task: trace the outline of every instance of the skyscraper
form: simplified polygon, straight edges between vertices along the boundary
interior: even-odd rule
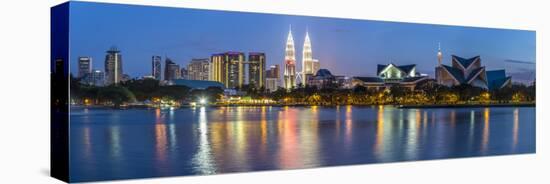
[[[122,57],[119,50],[115,47],[111,47],[107,52],[107,54],[105,60],[105,83],[106,85],[117,84],[121,81],[123,73],[122,64]]]
[[[300,81],[301,83],[305,85],[307,83],[306,80],[307,79],[306,75],[314,75],[313,62],[311,42],[309,36],[308,31],[306,31],[305,41],[304,41],[302,57],[302,73],[301,71],[302,77],[301,76],[302,81]]]
[[[209,60],[208,58],[204,58],[202,59],[192,59],[190,63],[189,63],[187,67],[188,77],[186,77],[190,80],[209,80],[209,71],[210,65]]]
[[[161,80],[162,71],[161,68],[161,56],[152,56],[152,76],[157,80]]]
[[[266,83],[265,88],[269,91],[271,92],[276,91],[279,85],[280,77],[279,70],[280,72],[279,65],[272,65],[269,70],[266,71]]]
[[[283,74],[284,78],[284,88],[289,89],[290,89],[296,86],[295,75],[296,75],[295,62],[296,64],[295,56],[295,52],[294,41],[292,35],[291,28],[290,28],[287,39],[285,51],[284,72]]]
[[[181,66],[180,71],[179,79],[189,79],[189,76],[188,69],[184,68],[186,67],[182,67]]]
[[[312,62],[312,74],[315,75],[320,68],[320,63],[318,59],[313,59]]]
[[[165,60],[165,73],[164,80],[169,81],[176,80],[174,79],[179,79],[180,73],[180,66],[172,61],[170,58],[166,57]]]
[[[80,78],[84,77],[92,72],[92,58],[90,57],[79,57],[78,60],[78,76],[76,76]]]
[[[265,71],[265,66],[266,60],[265,53],[254,52],[250,52],[248,56],[248,76],[249,82],[248,80],[249,85],[252,85],[257,88],[264,87],[265,87],[265,78],[266,80]]]
[[[99,86],[103,86],[104,84],[104,73],[100,70],[93,70],[93,72],[87,76],[90,76],[87,79],[87,80],[90,85]]]
[[[266,78],[275,78],[279,79],[280,78],[279,74],[280,76],[280,66],[278,65],[271,65],[267,71],[266,72]]]
[[[244,62],[245,58],[244,53],[240,52],[224,52],[226,53],[215,54],[211,56],[210,73],[210,80],[220,82],[224,84],[226,88],[232,88],[241,87],[244,82]]]

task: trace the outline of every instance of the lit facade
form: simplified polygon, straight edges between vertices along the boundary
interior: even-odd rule
[[[203,58],[205,59],[192,59],[192,61],[188,64],[187,71],[187,79],[192,80],[209,80],[210,62],[208,58]]]
[[[304,41],[302,53],[302,73],[301,71],[302,78],[301,76],[302,81],[300,81],[304,84],[306,84],[306,75],[308,74],[312,74],[312,75],[316,73],[316,71],[314,71],[312,52],[311,42],[310,40],[308,31],[306,31],[305,41]]]
[[[283,88],[290,89],[296,86],[296,65],[295,52],[294,41],[293,39],[291,30],[289,30],[285,50],[285,60],[283,64],[284,64],[284,70],[283,74],[284,82]]]
[[[78,60],[78,76],[76,76],[80,78],[84,77],[92,72],[92,58],[90,57],[79,57]]]
[[[92,72],[87,74],[82,78],[81,83],[87,84],[88,85],[99,86],[103,86],[105,82],[104,80],[105,74],[100,70],[93,70]]]
[[[272,92],[277,90],[279,86],[280,78],[280,70],[279,65],[273,65],[268,68],[270,69],[266,71],[266,86],[265,86],[268,91]]]
[[[115,47],[111,47],[107,52],[107,54],[105,60],[105,84],[108,85],[114,84],[115,85],[117,84],[121,81],[123,76],[122,57],[119,50]]]
[[[165,71],[164,80],[167,81],[172,81],[180,78],[180,66],[172,61],[170,58],[166,57],[165,62]]]
[[[160,81],[161,79],[162,73],[161,60],[162,62],[161,56],[152,56],[152,72],[151,74],[154,78],[155,79]]]
[[[226,53],[215,54],[211,56],[210,71],[210,80],[219,82],[225,85],[226,88],[240,88],[244,83],[244,65],[245,57],[244,53],[240,52],[224,52]]]
[[[476,56],[468,59],[452,55],[451,66],[446,65],[442,64],[436,67],[435,71],[436,75],[436,80],[438,84],[448,86],[448,87],[466,84],[484,89],[490,89],[488,90],[499,89],[511,85],[511,77],[507,77],[504,70],[500,70],[486,71],[486,67],[481,65],[481,60],[480,56]]]
[[[416,70],[416,65],[396,65],[392,63],[385,65],[377,65],[377,77],[353,77],[352,82],[352,86],[356,86],[358,85],[366,87],[369,89],[373,89],[380,90],[384,89],[389,88],[396,85],[414,90],[418,83],[426,80],[429,78],[425,75],[420,75]]]
[[[309,86],[313,86],[319,88],[319,89],[324,88],[350,88],[351,84],[351,79],[347,77],[334,75],[327,69],[319,69],[315,75],[308,74],[305,79],[307,79],[305,84]]]
[[[265,87],[266,76],[265,72],[265,68],[266,60],[265,53],[251,52],[248,57],[248,81],[249,85],[252,85],[256,87],[256,88]]]

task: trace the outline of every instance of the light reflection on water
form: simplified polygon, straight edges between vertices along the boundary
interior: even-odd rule
[[[232,107],[180,109],[173,110],[147,109],[120,110],[98,109],[72,109],[76,114],[71,116],[71,170],[73,181],[83,181],[181,175],[209,174],[260,170],[304,168],[351,164],[387,162],[520,153],[530,153],[535,151],[535,109],[526,107],[510,108],[406,109],[400,109],[389,106],[363,107],[344,106],[331,108],[314,106],[312,107]]]

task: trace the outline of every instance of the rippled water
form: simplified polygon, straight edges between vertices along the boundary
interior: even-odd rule
[[[145,109],[120,110],[75,108],[71,108],[70,145],[70,169],[71,181],[82,181],[105,180],[184,175],[196,175],[265,170],[307,168],[313,167],[448,158],[525,153],[535,153],[535,107],[451,108],[419,109],[400,109],[389,106],[365,107],[341,106],[339,107],[243,107],[189,108],[173,110]]]

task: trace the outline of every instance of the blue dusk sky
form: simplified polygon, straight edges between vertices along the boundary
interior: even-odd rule
[[[71,2],[70,15],[70,39],[71,69],[75,74],[77,70],[76,64],[78,56],[89,56],[93,58],[93,68],[103,70],[106,51],[112,46],[116,46],[121,52],[123,59],[123,70],[133,78],[151,74],[151,56],[156,55],[163,56],[163,66],[166,55],[181,66],[186,66],[192,58],[208,58],[211,54],[229,51],[252,52],[266,52],[267,66],[277,64],[282,66],[287,35],[291,24],[296,50],[297,68],[301,69],[301,55],[306,29],[309,30],[313,52],[313,57],[321,62],[321,68],[329,69],[333,74],[351,76],[375,76],[377,64],[394,63],[398,65],[416,64],[419,72],[434,76],[434,68],[437,64],[438,43],[440,42],[443,54],[443,63],[450,65],[452,54],[467,58],[480,55],[483,63],[489,70],[506,69],[507,74],[512,76],[514,82],[523,82],[532,81],[535,77],[536,33],[532,31],[418,24],[377,21],[329,18],[220,11],[97,3]]]

